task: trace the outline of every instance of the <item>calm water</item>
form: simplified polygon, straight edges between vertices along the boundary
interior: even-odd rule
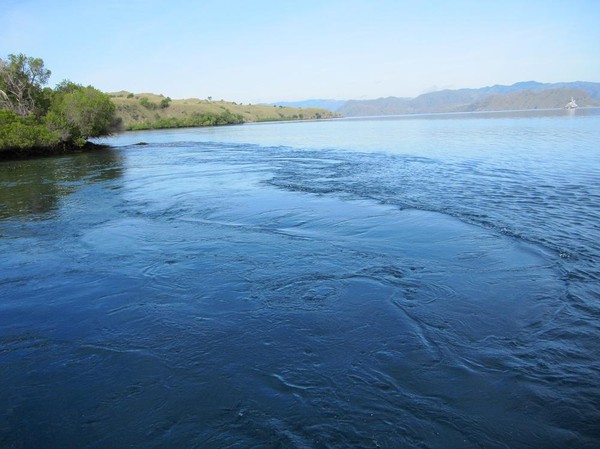
[[[600,442],[600,110],[537,113],[449,115],[259,125],[130,133],[107,140],[114,148],[83,155],[0,163],[0,447],[5,448],[403,448],[597,448]]]

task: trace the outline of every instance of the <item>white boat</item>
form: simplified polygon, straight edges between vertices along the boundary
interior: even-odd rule
[[[571,97],[571,101],[565,105],[565,109],[576,109],[578,106],[573,97]]]

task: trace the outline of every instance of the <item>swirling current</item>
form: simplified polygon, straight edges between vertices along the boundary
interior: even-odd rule
[[[108,141],[113,147],[80,155],[0,162],[0,448],[103,448],[107,447],[188,448],[595,448],[600,442],[600,113],[592,110],[530,114],[462,115],[271,124],[124,134]]]

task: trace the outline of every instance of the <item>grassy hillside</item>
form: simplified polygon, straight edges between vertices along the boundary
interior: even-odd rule
[[[168,97],[148,93],[138,94],[122,91],[108,94],[116,107],[117,115],[121,118],[123,129],[128,130],[171,128],[194,126],[208,126],[251,122],[297,120],[311,120],[338,117],[338,114],[323,109],[313,108],[297,108],[266,105],[244,105],[233,102],[204,100],[194,98],[188,99],[172,100]]]

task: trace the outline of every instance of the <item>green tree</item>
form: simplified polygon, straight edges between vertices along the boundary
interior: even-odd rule
[[[43,60],[39,58],[28,57],[22,54],[10,54],[7,60],[0,59],[0,109],[8,109],[20,116],[27,116],[33,114],[39,117],[46,112],[49,105],[48,91],[43,89],[51,74],[50,70],[45,69]]]
[[[160,108],[163,109],[168,108],[171,101],[171,98],[169,97],[165,97],[167,98],[162,99],[160,103]]]
[[[97,137],[109,134],[118,123],[114,105],[109,96],[90,86],[86,87],[66,80],[60,83],[55,90],[43,87],[47,82],[51,72],[44,68],[43,59],[11,54],[6,60],[0,59],[0,153],[21,155],[68,150],[72,146],[83,146],[88,138]]]
[[[22,117],[9,110],[0,110],[0,152],[5,151],[19,152],[23,150],[44,148],[51,147],[57,144],[60,140],[58,133],[52,131],[42,124],[37,123],[34,116]]]
[[[141,97],[139,100],[140,104],[147,109],[151,110],[155,110],[160,106],[156,103],[152,102],[146,97]]]
[[[86,139],[110,134],[116,124],[115,106],[111,101],[109,96],[90,86],[85,87],[68,81],[64,81],[56,87],[50,110],[46,117],[46,122],[49,128],[60,133],[61,139],[65,142],[73,142],[80,146],[84,144]]]

